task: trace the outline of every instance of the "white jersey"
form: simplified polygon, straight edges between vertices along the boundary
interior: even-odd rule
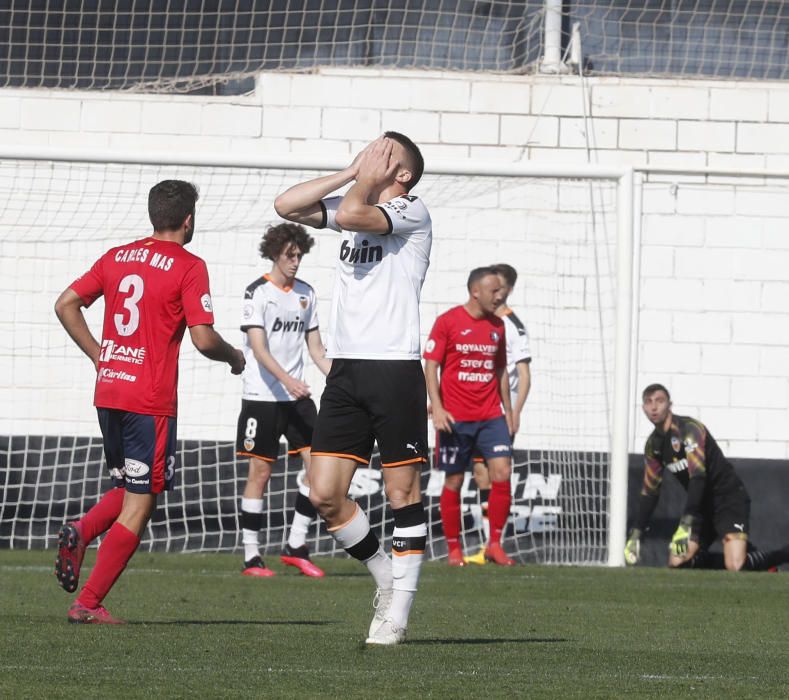
[[[429,264],[432,241],[432,224],[430,216],[422,201],[412,195],[402,195],[377,206],[389,221],[389,233],[373,233],[344,231],[336,223],[335,214],[343,197],[324,198],[321,203],[324,213],[324,226],[342,232],[327,338],[327,357],[394,360],[420,358],[420,328],[419,303],[421,290]]]
[[[511,309],[502,317],[505,327],[507,363],[511,401],[513,406],[516,399],[519,386],[519,377],[517,369],[517,363],[522,361],[531,362],[531,356],[528,333],[526,327]]]
[[[243,398],[248,400],[265,401],[295,401],[283,385],[255,359],[246,331],[253,327],[262,328],[266,333],[269,350],[274,358],[290,376],[303,381],[304,368],[303,353],[306,332],[319,328],[315,293],[312,287],[299,279],[295,280],[292,288],[281,288],[271,281],[267,274],[245,288],[241,327],[244,332],[244,352],[246,364],[243,374]]]

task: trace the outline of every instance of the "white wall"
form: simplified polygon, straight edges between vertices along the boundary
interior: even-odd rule
[[[585,88],[577,77],[519,76],[333,69],[314,74],[271,73],[261,76],[254,96],[219,98],[57,91],[0,90],[0,144],[204,153],[295,154],[349,158],[366,142],[388,128],[403,131],[419,143],[427,160],[464,159],[615,164],[789,169],[789,86],[779,84],[591,78]],[[789,237],[785,234],[787,191],[777,184],[754,188],[739,180],[704,183],[694,177],[650,177],[643,190],[639,331],[635,387],[661,380],[672,388],[676,410],[700,416],[731,456],[787,457],[785,431],[789,423],[789,322]],[[535,348],[535,394],[526,411],[521,446],[543,446],[567,428],[544,416],[563,412],[561,396],[547,392],[539,376],[559,352],[569,316],[530,312],[549,305],[560,289],[578,297],[579,325],[595,317],[588,269],[593,260],[562,262],[587,239],[589,220],[583,214],[567,218],[567,197],[584,200],[585,190],[555,190],[530,183],[513,193],[496,192],[490,197],[462,192],[463,216],[453,216],[451,206],[437,215],[435,254],[451,264],[435,262],[425,288],[423,334],[438,311],[463,300],[465,272],[473,265],[507,259],[523,272],[513,303],[531,327]],[[110,232],[88,251],[60,257],[55,242],[25,251],[2,231],[4,280],[0,287],[4,308],[17,310],[2,319],[2,332],[20,333],[21,312],[36,317],[30,335],[0,345],[3,386],[20,386],[18,346],[37,348],[36,332],[51,333],[51,300],[109,241],[116,242]],[[222,248],[203,243],[215,286],[227,291],[219,327],[231,333],[235,325],[233,300],[258,262],[248,258],[249,271],[222,265]],[[2,390],[5,407],[0,423],[18,433],[42,431],[32,417],[41,414],[40,396]],[[55,430],[95,430],[85,395],[55,388],[62,419]],[[602,423],[591,417],[603,410],[601,400],[579,383],[576,417],[593,426],[578,425],[583,447],[598,447]],[[324,302],[330,292],[333,248],[319,237],[318,249],[305,263],[304,277],[314,282]],[[48,260],[45,280],[32,282],[19,273],[20,260],[44,251]],[[633,448],[638,450],[650,426],[637,412],[638,396],[634,396]],[[216,397],[231,415],[237,400],[231,386]],[[531,197],[545,216],[523,215],[517,203]],[[261,226],[254,224],[244,231],[250,251]],[[0,224],[5,225],[17,209],[0,204]],[[611,202],[596,224],[610,227]],[[68,370],[76,386],[85,379],[84,370]],[[20,293],[37,297],[30,310],[19,300]],[[574,221],[580,238],[563,241]],[[609,273],[606,269],[604,297],[612,295]],[[70,351],[63,348],[57,355],[66,363]],[[557,244],[547,246],[558,227]],[[529,230],[527,245],[518,230]]]

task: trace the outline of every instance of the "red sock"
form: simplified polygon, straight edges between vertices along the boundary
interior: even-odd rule
[[[490,528],[490,544],[500,543],[501,535],[505,527],[510,512],[511,500],[511,491],[510,480],[505,481],[496,481],[492,482],[490,496],[488,506],[488,516]]]
[[[125,494],[125,488],[111,488],[97,504],[93,506],[83,518],[78,521],[80,536],[86,545],[111,527],[119,515],[121,511]]]
[[[444,487],[441,494],[440,501],[440,511],[443,529],[449,550],[455,550],[460,548],[461,511],[460,506],[460,492]]]
[[[95,608],[100,604],[125,568],[127,564],[139,545],[140,538],[123,525],[116,522],[112,526],[103,541],[99,549],[95,565],[86,583],[77,598],[77,602],[88,608]]]

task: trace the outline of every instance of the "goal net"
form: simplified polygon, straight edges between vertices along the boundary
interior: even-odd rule
[[[575,26],[583,46],[581,59],[586,74],[785,80],[789,64],[785,36],[789,19],[789,6],[778,0],[688,0],[684,2],[629,0],[484,0],[424,0],[418,3],[399,0],[309,2],[279,0],[263,3],[240,3],[235,0],[218,0],[212,3],[129,2],[80,4],[79,11],[61,1],[41,0],[36,3],[11,2],[13,9],[0,12],[0,34],[6,51],[0,53],[0,87],[27,87],[132,90],[166,92],[219,92],[236,94],[254,89],[254,76],[261,71],[311,69],[329,66],[508,72],[522,73],[537,70],[546,50],[545,27],[549,13],[560,13],[560,35],[554,39],[567,52]]]
[[[207,260],[218,330],[233,343],[240,343],[239,316],[244,287],[270,268],[256,253],[265,226],[277,221],[272,204],[277,194],[296,182],[322,174],[318,170],[93,163],[6,158],[0,161],[0,299],[5,310],[0,320],[3,381],[0,392],[0,548],[53,548],[59,524],[82,515],[108,486],[92,395],[94,370],[59,325],[52,310],[55,297],[109,247],[148,235],[147,191],[164,178],[188,179],[200,187],[193,252]],[[614,272],[617,190],[615,182],[551,177],[465,176],[427,174],[415,193],[427,202],[434,220],[434,247],[421,305],[423,340],[438,314],[465,300],[467,273],[478,265],[508,261],[520,275],[510,302],[527,327],[531,338],[533,386],[516,439],[512,513],[505,536],[505,548],[522,561],[602,564],[607,558],[614,322]],[[177,487],[163,497],[141,544],[144,549],[174,551],[239,551],[239,501],[247,471],[246,459],[236,458],[233,444],[241,391],[240,381],[225,366],[204,359],[185,338],[181,355]],[[285,540],[302,464],[283,455],[275,467],[265,500],[262,542],[269,553],[278,552]],[[366,509],[379,535],[387,540],[393,529],[376,456],[369,468],[358,469],[350,494]],[[317,243],[298,273],[315,287],[326,320],[338,240],[331,231],[312,231]],[[430,533],[427,553],[434,558],[446,556],[437,504],[443,478],[428,465],[422,474]],[[472,551],[485,535],[478,492],[472,480],[463,486],[465,549]],[[314,553],[333,554],[336,546],[322,524],[314,523],[307,541]],[[85,312],[90,328],[99,336],[103,305],[100,300]],[[317,400],[324,384],[319,371],[309,365],[307,379]]]

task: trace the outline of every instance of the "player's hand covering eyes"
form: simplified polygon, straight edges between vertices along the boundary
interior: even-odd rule
[[[669,548],[671,553],[675,556],[681,556],[687,553],[691,532],[691,524],[683,518],[680,523],[672,538]]]
[[[627,565],[636,565],[640,560],[641,529],[633,528],[628,537],[624,551],[625,561]]]

